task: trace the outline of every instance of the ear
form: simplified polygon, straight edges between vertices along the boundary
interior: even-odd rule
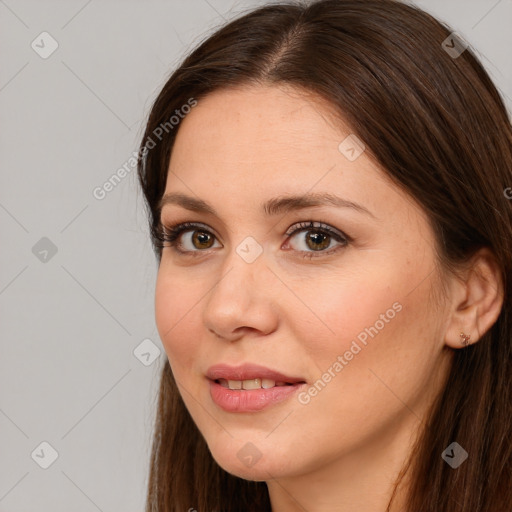
[[[445,344],[455,349],[464,347],[463,340],[460,335],[461,332],[470,336],[467,345],[472,344],[480,340],[483,335],[489,330],[496,321],[502,309],[504,293],[501,272],[494,255],[488,248],[481,248],[472,258],[460,277],[453,280],[451,292],[451,314],[448,320],[448,326],[445,333]]]

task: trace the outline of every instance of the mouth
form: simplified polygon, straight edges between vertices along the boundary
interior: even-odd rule
[[[305,382],[305,379],[298,377],[293,377],[267,367],[251,363],[246,363],[238,366],[232,366],[225,364],[218,364],[210,367],[206,373],[206,377],[214,381],[224,381],[236,383],[241,382],[243,386],[232,389],[254,389],[254,386],[266,388],[284,384],[294,384],[300,382]],[[244,382],[248,386],[244,388]]]
[[[262,378],[258,378],[245,380],[229,380],[221,378],[213,381],[225,388],[233,390],[241,390],[270,389],[276,387],[289,386],[293,386],[295,383],[279,381],[277,382],[271,379]]]
[[[250,364],[234,367],[223,364],[212,366],[206,374],[210,387],[210,395],[214,403],[226,412],[255,412],[282,402],[288,399],[306,385],[305,379],[288,376],[283,373],[258,365]]]

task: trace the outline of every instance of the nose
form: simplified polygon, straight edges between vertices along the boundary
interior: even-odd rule
[[[279,281],[266,265],[266,260],[263,253],[254,261],[250,263],[244,260],[234,249],[232,253],[226,260],[211,286],[204,303],[203,318],[204,325],[208,330],[219,338],[231,341],[237,340],[249,334],[256,335],[267,335],[275,330],[278,323],[278,287]]]

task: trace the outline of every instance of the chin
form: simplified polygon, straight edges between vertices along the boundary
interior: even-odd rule
[[[276,475],[261,459],[252,467],[248,467],[241,463],[235,456],[235,459],[231,459],[227,462],[225,459],[219,460],[215,459],[219,465],[223,470],[236,477],[246,480],[259,482],[268,480],[282,475]]]
[[[228,453],[223,449],[221,454],[217,451],[211,452],[214,459],[221,468],[232,475],[245,480],[256,481],[267,481],[274,478],[280,478],[288,475],[287,467],[283,467],[283,460],[278,455],[276,451],[271,451],[271,453],[265,456],[251,443],[243,443],[241,448],[237,447]]]

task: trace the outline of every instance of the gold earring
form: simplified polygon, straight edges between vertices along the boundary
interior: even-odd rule
[[[461,331],[460,336],[462,345],[466,347],[469,343],[470,337],[470,335],[467,335],[462,332]]]

